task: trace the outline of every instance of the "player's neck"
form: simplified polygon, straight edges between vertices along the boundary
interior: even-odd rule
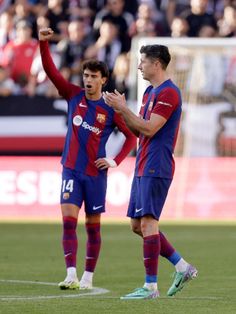
[[[151,85],[155,88],[159,86],[167,80],[167,78],[165,74],[161,75],[155,77],[151,80],[150,81]]]
[[[86,99],[94,101],[96,101],[100,99],[101,99],[102,95],[102,93],[100,92],[98,93],[93,94],[87,93],[85,93]]]

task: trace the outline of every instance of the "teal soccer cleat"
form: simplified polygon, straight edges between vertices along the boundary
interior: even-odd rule
[[[168,296],[172,296],[176,294],[178,291],[182,290],[185,284],[192,279],[193,279],[196,277],[197,277],[198,272],[196,268],[193,266],[191,265],[190,264],[185,272],[176,272],[175,275],[174,281],[172,285],[169,289],[167,293]]]
[[[129,300],[146,299],[151,299],[159,297],[159,293],[158,290],[148,290],[148,289],[144,287],[142,288],[138,288],[134,290],[135,291],[122,297],[119,299],[125,300]]]

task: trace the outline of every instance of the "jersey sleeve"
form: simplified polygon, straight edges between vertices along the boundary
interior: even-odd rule
[[[73,84],[72,84],[66,80],[64,78],[61,74],[57,69],[53,61],[50,53],[49,46],[47,41],[39,41],[40,43],[40,51],[42,62],[43,67],[47,75],[57,89],[60,95],[67,100],[71,99],[73,96],[81,91],[80,87]]]
[[[130,131],[126,125],[124,120],[119,114],[115,113],[114,116],[114,120],[115,124],[118,128],[124,135],[126,138],[124,143],[120,151],[114,159],[117,165],[119,165],[123,160],[135,146],[136,144],[136,138],[132,132]]]
[[[157,97],[153,108],[152,113],[154,113],[160,115],[166,119],[168,120],[171,115],[173,112],[177,107],[179,103],[179,96],[176,90],[172,88],[164,88]]]

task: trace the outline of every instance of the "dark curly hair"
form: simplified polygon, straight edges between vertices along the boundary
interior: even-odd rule
[[[108,67],[104,62],[96,60],[86,60],[83,64],[82,68],[82,72],[83,72],[87,69],[93,72],[100,72],[102,76],[102,77],[109,78],[109,71]]]

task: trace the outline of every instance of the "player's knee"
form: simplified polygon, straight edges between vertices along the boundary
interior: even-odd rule
[[[146,216],[142,217],[140,227],[141,225],[141,230],[143,237],[151,235],[158,233],[158,228],[159,230],[158,224],[158,220],[156,220],[153,216],[149,215],[150,216]]]
[[[61,204],[61,209],[62,215],[63,217],[68,216],[72,217],[77,219],[78,218],[78,214],[80,209],[79,207],[73,204]]]
[[[148,228],[148,224],[143,222],[142,223],[140,229],[140,230],[142,233],[142,234],[146,235]]]
[[[136,225],[131,225],[131,229],[134,233],[139,235],[142,236],[142,234],[140,226]]]
[[[86,214],[85,220],[86,224],[99,224],[101,220],[101,214],[96,214],[92,215]]]

